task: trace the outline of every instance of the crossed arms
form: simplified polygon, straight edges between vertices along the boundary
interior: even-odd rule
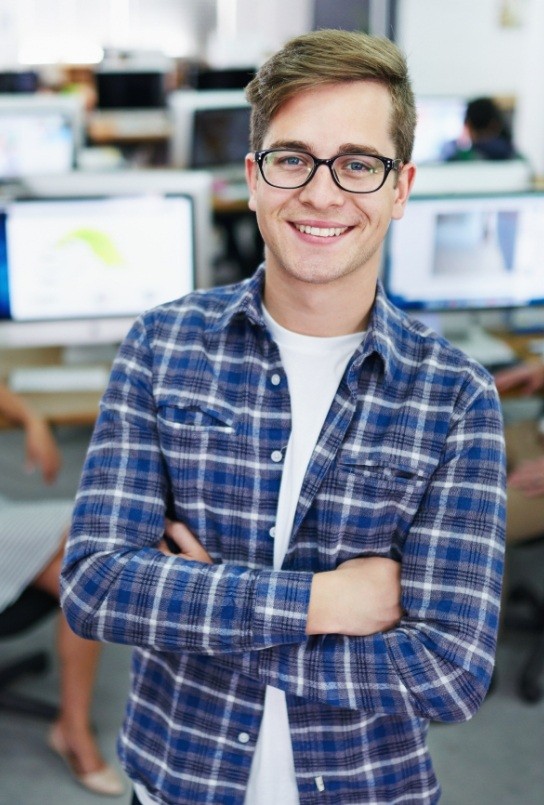
[[[149,388],[151,372],[142,360],[143,340],[130,356],[131,382],[121,365],[106,397],[84,470],[63,572],[63,607],[72,629],[86,638],[124,643],[177,656],[186,652],[210,656],[211,661],[291,693],[326,704],[383,713],[402,713],[440,720],[466,720],[480,705],[491,677],[499,610],[504,510],[501,420],[492,384],[472,394],[450,424],[441,462],[428,481],[402,548],[402,562],[367,555],[318,573],[303,569],[278,570],[244,558],[249,539],[237,518],[226,532],[217,495],[211,495],[205,510],[190,483],[183,491],[190,517],[180,516],[209,553],[197,541],[183,548],[182,559],[157,548],[165,528],[165,502],[171,498],[171,480],[158,439],[156,405]],[[224,549],[237,539],[236,550],[226,560]],[[227,490],[216,487],[224,499]]]
[[[306,627],[306,635],[329,634],[340,634],[350,636],[366,636],[393,628],[401,619],[400,563],[388,558],[375,556],[348,560],[334,570],[315,574],[312,580]],[[198,540],[183,523],[166,520],[165,533],[180,552],[174,554],[164,538],[159,544],[159,550],[170,557],[176,555],[179,559],[213,564],[213,560]]]

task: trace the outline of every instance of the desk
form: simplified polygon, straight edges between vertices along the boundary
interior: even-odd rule
[[[101,392],[97,391],[50,392],[44,391],[20,394],[26,401],[53,426],[60,425],[92,425],[96,419]],[[20,349],[0,349],[0,377],[5,383],[12,367],[54,365],[62,361],[62,350],[59,346],[46,348]],[[12,423],[0,415],[0,428],[13,427]]]
[[[63,425],[92,425],[95,421],[98,411],[98,406],[101,394],[97,392],[67,392],[61,393],[42,392],[20,394],[32,407],[38,413],[52,426]],[[0,428],[14,427],[9,421],[0,415]]]
[[[541,361],[541,357],[531,350],[529,345],[537,336],[534,334],[526,335],[528,334],[499,333],[495,333],[495,335],[504,339],[507,344],[509,344],[521,361],[530,361],[539,362]]]

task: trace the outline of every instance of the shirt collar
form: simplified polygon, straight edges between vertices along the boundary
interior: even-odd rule
[[[264,262],[258,268],[250,278],[242,282],[235,288],[232,296],[221,315],[211,329],[218,331],[225,329],[237,316],[244,316],[254,324],[265,327],[262,311],[262,297],[265,274]]]
[[[401,321],[402,314],[393,306],[387,298],[381,282],[378,281],[375,299],[371,313],[368,328],[354,359],[354,364],[360,364],[373,353],[378,355],[382,362],[385,375],[389,379],[395,374],[399,356],[395,346],[404,327]],[[265,323],[262,311],[262,297],[265,275],[265,266],[263,262],[250,278],[239,284],[232,297],[212,329],[219,331],[229,326],[236,317],[243,316],[255,325],[265,328]]]
[[[404,314],[392,305],[385,293],[382,283],[378,280],[375,298],[372,308],[366,336],[361,345],[356,361],[362,362],[373,353],[380,357],[386,379],[390,381],[396,373],[401,359],[399,351],[400,341],[405,338],[406,323]]]

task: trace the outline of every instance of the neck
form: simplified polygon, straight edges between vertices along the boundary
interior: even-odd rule
[[[366,329],[376,290],[376,276],[365,277],[354,285],[353,280],[344,282],[339,280],[328,283],[311,283],[298,281],[287,275],[286,272],[278,273],[267,269],[265,278],[264,303],[272,318],[283,327],[299,334],[320,337],[329,337],[361,332]]]

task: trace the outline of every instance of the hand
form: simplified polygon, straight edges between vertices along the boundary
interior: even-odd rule
[[[400,564],[392,559],[374,556],[354,559],[346,561],[333,571],[318,573],[313,578],[306,630],[307,634],[340,634],[354,636],[363,636],[386,631],[396,626],[402,615],[400,600]]]
[[[513,488],[518,490],[528,498],[532,498],[544,495],[544,457],[540,457],[536,459],[524,461],[508,475],[508,485]]]
[[[503,392],[514,389],[517,389],[523,393],[528,395],[540,390],[544,387],[544,363],[538,362],[533,363],[527,362],[514,367],[507,368],[499,371],[494,375],[495,384],[499,392]]]
[[[213,560],[205,549],[198,540],[183,523],[166,519],[165,524],[165,535],[169,537],[179,549],[179,553],[174,553],[170,548],[166,540],[162,539],[157,547],[163,554],[180,558],[209,564],[213,564]]]
[[[25,464],[27,470],[32,471],[37,467],[41,470],[44,482],[50,484],[56,479],[61,465],[61,456],[51,430],[45,421],[37,417],[32,417],[25,426],[26,459]]]

